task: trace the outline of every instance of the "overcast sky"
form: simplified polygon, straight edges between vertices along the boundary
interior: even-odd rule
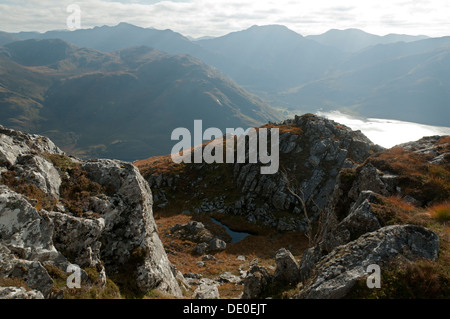
[[[171,29],[182,34],[195,37],[206,36],[219,36],[230,32],[242,30],[254,25],[282,24],[303,35],[318,34],[334,29],[358,28],[368,32],[380,35],[395,33],[418,35],[439,36],[450,35],[450,0],[392,0],[388,1],[372,0],[348,0],[344,1],[330,0],[175,0],[168,1],[148,0],[82,0],[78,1],[56,0],[0,0],[0,30],[9,32],[26,31],[44,31],[67,28],[66,21],[68,16],[67,7],[71,4],[77,4],[81,9],[81,28],[88,28],[105,25],[115,25],[123,21],[143,27],[153,27],[157,29]]]

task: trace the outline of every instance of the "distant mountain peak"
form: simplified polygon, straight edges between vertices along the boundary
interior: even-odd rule
[[[242,32],[248,31],[259,32],[281,32],[295,34],[296,36],[303,37],[303,36],[283,25],[276,24],[272,24],[270,25],[254,25],[247,29]]]

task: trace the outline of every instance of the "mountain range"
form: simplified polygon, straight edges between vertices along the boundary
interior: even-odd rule
[[[169,153],[171,148],[170,133],[177,127],[192,127],[195,119],[202,119],[205,126],[222,128],[254,126],[282,118],[279,114],[255,96],[247,92],[217,71],[198,60],[186,55],[171,55],[146,47],[137,47],[106,53],[86,48],[80,48],[59,39],[31,40],[9,43],[0,50],[1,79],[0,102],[2,109],[2,124],[15,128],[48,134],[62,147],[80,156],[97,157],[112,157],[128,160]]]
[[[362,116],[395,119],[449,127],[450,109],[448,105],[450,94],[450,37],[430,38],[423,36],[396,35],[378,36],[354,29],[332,30],[320,35],[303,36],[281,25],[255,26],[219,37],[193,39],[172,31],[138,27],[127,23],[70,31],[0,33],[0,105],[3,114],[1,124],[20,130],[48,135],[61,147],[78,155],[92,157],[101,156],[130,160],[166,154],[170,151],[170,132],[177,127],[189,127],[195,119],[203,119],[205,125],[221,128],[251,126],[284,119],[281,110],[299,113],[333,110],[339,110]]]

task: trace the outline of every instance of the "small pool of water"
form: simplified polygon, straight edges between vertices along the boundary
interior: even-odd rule
[[[239,232],[233,231],[230,229],[228,227],[217,220],[213,218],[211,218],[212,221],[217,224],[224,227],[229,235],[230,235],[232,239],[231,243],[235,243],[240,241],[250,235],[249,233],[243,232]]]

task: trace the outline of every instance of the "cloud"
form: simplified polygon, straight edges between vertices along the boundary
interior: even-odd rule
[[[0,31],[43,31],[66,28],[67,14],[66,9],[69,4],[76,3],[82,8],[82,28],[106,25],[115,25],[121,22],[127,22],[144,27],[153,27],[159,29],[170,29],[194,37],[207,35],[216,36],[247,28],[253,25],[283,24],[297,32],[304,35],[321,33],[333,28],[343,29],[348,28],[360,28],[366,31],[381,35],[391,33],[426,34],[432,36],[448,35],[450,28],[450,3],[446,0],[400,0],[381,3],[377,0],[346,0],[338,3],[334,0],[317,0],[313,1],[297,0],[169,0],[162,1],[152,0],[39,0],[4,0],[0,5],[2,16],[0,23]]]

